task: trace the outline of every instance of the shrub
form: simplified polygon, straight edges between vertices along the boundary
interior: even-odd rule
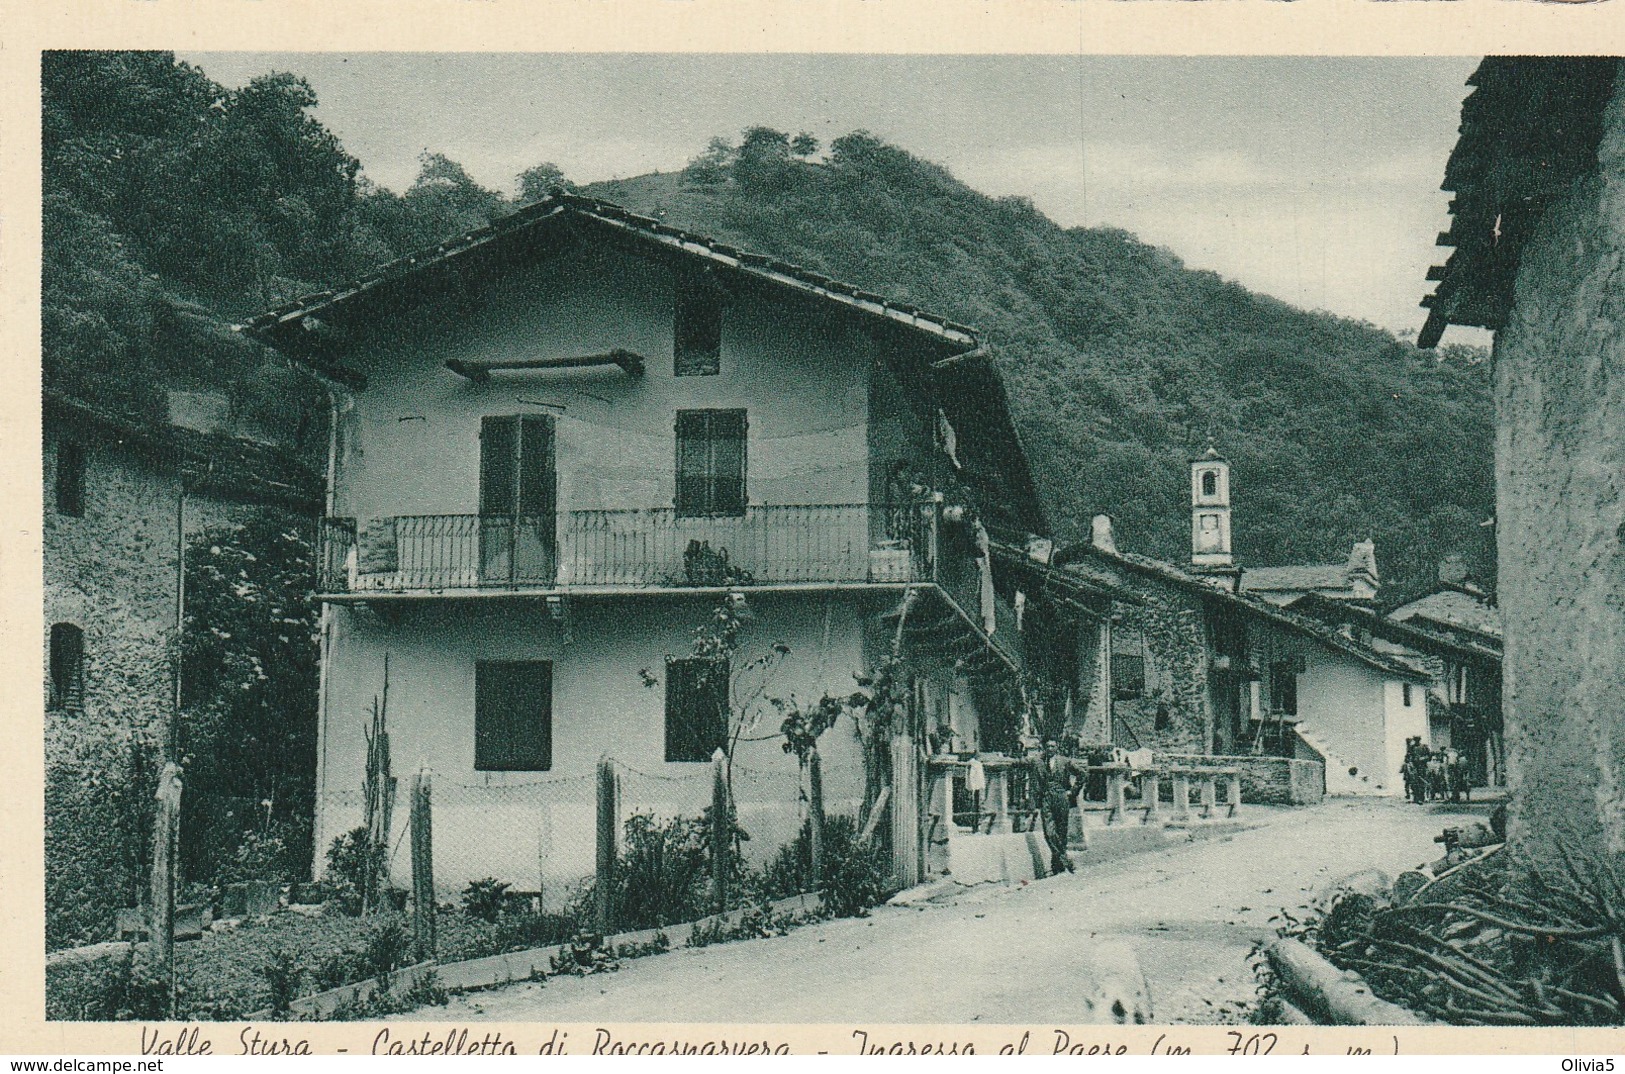
[[[270,1009],[276,1016],[284,1016],[289,1012],[292,1000],[298,995],[299,987],[305,972],[296,955],[285,949],[279,948],[272,951],[267,962],[261,967],[260,972],[266,982]]]
[[[473,917],[494,924],[502,914],[508,900],[507,892],[511,885],[490,877],[469,882],[462,895],[461,900],[464,911]]]
[[[363,911],[363,893],[369,888],[369,878],[381,874],[384,861],[384,848],[373,846],[366,828],[358,827],[336,838],[327,851],[327,882],[331,896],[327,905],[345,914],[358,915]]]
[[[617,927],[634,930],[680,923],[703,914],[709,857],[709,826],[704,818],[676,817],[662,823],[650,814],[634,814],[625,820],[623,845],[614,880]]]
[[[398,969],[408,964],[411,940],[403,924],[398,919],[390,918],[380,922],[370,930],[365,938],[362,956],[362,972],[375,978],[381,988],[387,989],[392,975]]]
[[[558,914],[525,912],[504,914],[497,923],[496,946],[500,951],[523,950],[563,943],[581,932],[581,920],[570,914]]]
[[[859,846],[857,839],[859,833],[855,819],[845,815],[833,815],[826,818],[824,833],[824,864],[823,891],[825,909],[833,916],[859,916],[869,908],[882,902],[888,893],[888,873],[883,853],[872,843]],[[770,898],[782,898],[811,890],[811,843],[810,822],[806,822],[794,841],[783,846],[763,871],[763,892]]]

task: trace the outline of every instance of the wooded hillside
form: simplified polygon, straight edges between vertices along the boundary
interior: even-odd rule
[[[587,191],[692,230],[776,256],[979,327],[1003,369],[1047,507],[1063,539],[1084,536],[1092,513],[1113,514],[1123,547],[1180,561],[1188,552],[1185,459],[1212,435],[1234,464],[1236,550],[1244,565],[1341,561],[1353,540],[1373,537],[1389,594],[1424,583],[1444,552],[1464,553],[1480,578],[1493,569],[1486,520],[1493,511],[1489,364],[1470,347],[1423,353],[1375,326],[1303,311],[1180,263],[1177,257],[1115,229],[1062,229],[1022,199],[984,197],[936,166],[860,132],[828,146],[757,127],[736,145],[718,138],[683,171],[592,185]],[[277,301],[340,280],[378,262],[510,210],[515,201],[477,185],[454,161],[426,154],[418,180],[402,195],[368,185],[356,160],[310,115],[315,96],[299,78],[273,75],[231,92],[165,54],[52,53],[45,58],[45,377],[75,394],[141,397],[165,379],[226,385],[260,425],[313,450],[309,389],[224,325]],[[519,178],[520,201],[565,181],[555,167],[540,165]]]

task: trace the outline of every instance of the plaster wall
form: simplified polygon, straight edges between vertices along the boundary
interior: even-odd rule
[[[1521,255],[1512,310],[1496,341],[1498,578],[1505,633],[1504,676],[1510,841],[1517,851],[1537,859],[1552,858],[1559,842],[1597,857],[1625,857],[1625,605],[1625,264],[1625,100],[1618,89],[1606,110],[1597,169],[1549,206]]]
[[[724,310],[719,375],[677,377],[673,367],[674,271],[628,253],[572,254],[511,273],[490,285],[475,303],[433,302],[363,336],[349,359],[369,380],[343,418],[336,513],[361,519],[424,514],[473,514],[478,510],[480,418],[487,415],[556,414],[559,511],[670,507],[675,497],[675,414],[678,409],[741,408],[748,410],[747,495],[750,504],[849,504],[869,500],[868,376],[876,345],[847,322],[803,304],[767,301],[746,290],[732,297]],[[494,374],[486,384],[473,383],[443,368],[447,360],[564,358],[606,352],[619,347],[647,358],[645,376],[632,379],[615,366]]]
[[[594,871],[595,765],[604,754],[615,760],[621,781],[621,817],[637,812],[695,816],[711,801],[711,764],[664,761],[664,665],[667,657],[689,655],[693,630],[713,611],[707,599],[668,596],[573,602],[568,642],[541,602],[503,601],[429,602],[388,622],[358,610],[337,609],[319,758],[323,774],[315,843],[321,855],[334,838],[361,823],[366,749],[363,729],[374,697],[382,693],[384,654],[389,656],[388,724],[394,772],[404,789],[411,774],[426,766],[432,773],[436,887],[453,894],[472,879],[491,876],[513,883],[516,890],[541,891],[551,906],[567,898],[570,887]],[[735,670],[781,641],[791,652],[768,681],[765,695],[811,702],[825,694],[849,695],[863,666],[863,617],[878,611],[844,595],[773,596],[751,595],[754,619],[747,627]],[[475,670],[476,660],[553,660],[552,767],[546,772],[483,772],[474,770]],[[777,712],[760,702],[735,756],[735,792],[748,856],[761,861],[793,838],[801,823],[800,777],[796,759],[783,751]],[[855,814],[861,806],[864,773],[852,721],[844,716],[821,740],[827,813]],[[405,831],[408,804],[403,790],[392,823],[396,834]],[[403,849],[392,860],[398,880],[409,878],[410,859]],[[746,675],[736,684],[735,697],[747,696],[757,680]],[[644,686],[644,668],[662,683]]]
[[[1381,672],[1314,646],[1304,648],[1306,671],[1299,676],[1299,728],[1325,757],[1327,794],[1340,795],[1399,795],[1402,789],[1397,762],[1389,766],[1389,733],[1386,727],[1387,685]],[[1420,714],[1425,734],[1425,708],[1420,705],[1421,690],[1415,690]]]

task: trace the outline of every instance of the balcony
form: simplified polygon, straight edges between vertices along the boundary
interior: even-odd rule
[[[325,519],[319,559],[319,591],[329,596],[522,591],[610,592],[667,589],[848,586],[909,583],[933,578],[937,525],[937,507],[929,503],[890,508],[862,504],[752,506],[739,517],[679,517],[674,508],[575,511],[548,518],[465,515],[403,516],[374,520],[360,529],[349,519]]]

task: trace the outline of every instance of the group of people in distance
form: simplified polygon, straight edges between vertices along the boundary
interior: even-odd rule
[[[1405,758],[1401,768],[1406,798],[1414,803],[1421,804],[1431,800],[1442,800],[1447,796],[1453,803],[1470,799],[1471,788],[1464,756],[1452,746],[1437,751],[1433,750],[1417,736],[1407,739]]]

